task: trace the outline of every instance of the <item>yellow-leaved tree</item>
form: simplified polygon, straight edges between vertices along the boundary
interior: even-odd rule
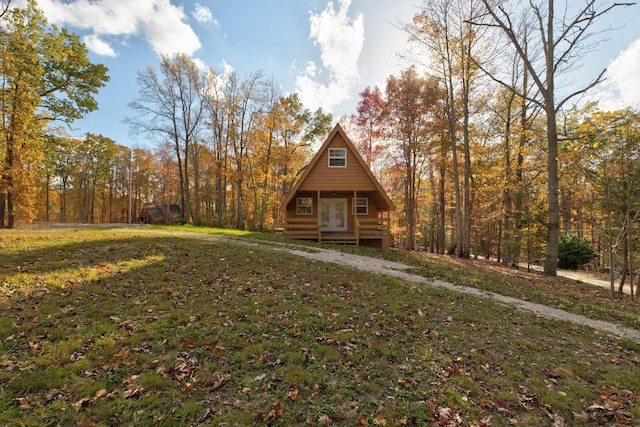
[[[0,227],[13,228],[16,218],[30,222],[34,216],[34,199],[35,195],[34,176],[41,159],[42,147],[46,125],[54,121],[72,122],[97,109],[94,95],[108,80],[106,66],[92,64],[88,59],[88,51],[77,35],[55,26],[48,26],[43,13],[37,7],[35,1],[29,0],[23,8],[13,7],[1,16],[0,35],[0,66],[2,83],[0,87],[0,111],[2,118],[0,125],[0,213]]]

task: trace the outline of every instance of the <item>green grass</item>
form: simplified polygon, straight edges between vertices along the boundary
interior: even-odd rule
[[[475,298],[300,258],[260,246],[237,245],[205,235],[223,232],[190,227],[146,228],[137,230],[43,231],[0,230],[0,425],[305,425],[436,425],[548,426],[561,417],[566,425],[640,425],[640,376],[640,345]],[[495,273],[397,251],[388,253],[350,247],[346,250],[415,263],[423,274],[541,302],[631,325],[639,317],[636,303],[590,296],[582,302],[572,284],[552,287],[551,282]],[[234,233],[226,239],[251,239],[269,244],[292,244],[283,238],[251,233]]]

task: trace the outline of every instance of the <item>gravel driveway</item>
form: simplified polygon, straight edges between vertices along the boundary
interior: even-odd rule
[[[231,244],[253,246],[286,252],[312,260],[336,264],[381,275],[395,278],[436,288],[444,288],[448,290],[494,301],[501,304],[512,306],[524,311],[528,311],[549,319],[558,320],[589,327],[601,332],[615,335],[640,343],[640,330],[634,329],[604,321],[591,319],[587,317],[544,305],[502,295],[465,286],[456,285],[445,281],[429,279],[410,272],[413,267],[400,263],[351,254],[329,249],[276,244],[272,242],[266,243],[260,241],[228,238],[224,237],[223,239]]]

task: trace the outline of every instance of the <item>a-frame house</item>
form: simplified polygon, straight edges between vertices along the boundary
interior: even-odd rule
[[[286,237],[375,247],[389,250],[391,245],[390,222],[389,213],[396,208],[339,124],[337,124],[317,153],[306,167],[280,208],[285,212],[285,224],[283,232]]]

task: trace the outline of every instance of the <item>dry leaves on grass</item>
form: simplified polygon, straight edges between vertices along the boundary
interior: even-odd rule
[[[426,408],[434,417],[438,421],[439,425],[449,426],[454,427],[460,425],[462,425],[463,421],[459,414],[452,409],[447,407],[438,406],[435,400],[431,399],[431,400],[425,402]]]
[[[79,400],[73,403],[72,402],[72,407],[78,412],[82,409],[87,406],[92,402],[105,397],[107,397],[110,395],[106,389],[101,389],[96,392],[93,397],[86,397]],[[51,394],[51,392],[47,395]]]
[[[146,390],[141,386],[135,383],[141,377],[138,375],[134,375],[122,381],[126,385],[126,389],[123,393],[123,399],[127,399],[140,396]]]

